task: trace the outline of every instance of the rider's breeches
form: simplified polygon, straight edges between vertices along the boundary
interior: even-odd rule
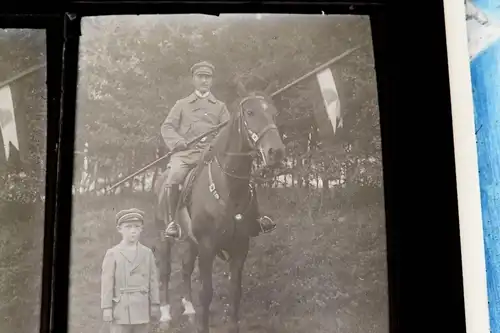
[[[171,156],[170,161],[167,167],[168,172],[166,182],[166,186],[177,185],[182,184],[190,170],[196,165],[201,157],[202,152],[198,150],[190,150],[176,153]]]

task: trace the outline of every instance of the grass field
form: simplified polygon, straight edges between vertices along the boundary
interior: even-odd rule
[[[1,203],[1,210],[5,213],[1,219],[0,246],[0,332],[38,333],[39,327],[39,318],[41,282],[43,230],[43,206],[20,207]]]
[[[387,277],[386,270],[384,214],[382,205],[373,205],[314,214],[304,198],[284,199],[276,194],[264,199],[260,199],[263,211],[272,213],[280,227],[272,233],[253,239],[244,272],[241,314],[241,332],[268,333],[324,333],[328,332],[347,333],[388,333]],[[135,207],[152,212],[151,198],[100,198],[92,200],[75,201],[73,225],[70,303],[70,333],[94,333],[107,332],[107,326],[102,323],[99,305],[101,263],[105,250],[118,242],[119,237],[114,226],[114,215],[119,209]],[[0,324],[0,332],[36,332],[38,318],[33,318],[38,280],[29,277],[36,276],[41,254],[35,249],[41,238],[35,242],[18,236],[34,230],[23,230],[18,226],[8,233],[3,229],[0,240],[1,252],[0,265],[2,305],[0,315],[10,321]],[[217,259],[214,271],[214,296],[212,306],[212,333],[225,333],[225,305],[228,298],[226,265]],[[158,239],[150,213],[141,242],[150,247],[157,245]],[[174,256],[171,290],[175,297],[180,280],[180,260]],[[188,324],[181,320],[171,329],[172,333],[194,332]],[[197,267],[193,275],[193,289],[196,303],[199,287]],[[6,265],[14,260],[23,265]],[[174,306],[174,315],[179,306],[177,302]]]
[[[388,333],[387,280],[385,250],[385,235],[383,207],[376,205],[344,211],[335,211],[312,217],[307,205],[276,199],[275,195],[273,200],[261,200],[261,205],[267,213],[270,209],[280,226],[274,233],[253,239],[250,252],[245,267],[241,313],[241,331],[260,333],[311,333],[315,332],[360,333]],[[106,330],[106,326],[102,324],[99,306],[100,268],[105,250],[118,242],[119,237],[114,228],[114,214],[122,208],[137,207],[151,213],[152,207],[149,200],[105,198],[91,203],[75,202],[73,235],[71,305],[70,324],[72,333],[92,333]],[[228,298],[226,265],[218,260],[215,265],[214,292],[212,311],[213,332],[225,332],[225,305]],[[152,248],[157,242],[157,233],[153,226],[150,214],[142,242]],[[180,281],[180,260],[176,258],[174,250],[174,259],[171,289],[175,297]],[[170,331],[177,332],[192,332],[189,326],[182,321]],[[196,267],[193,277],[194,296],[199,288],[198,271]]]

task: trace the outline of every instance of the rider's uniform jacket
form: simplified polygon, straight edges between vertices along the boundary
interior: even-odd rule
[[[173,150],[179,142],[183,141],[185,143],[208,131],[217,125],[229,119],[229,113],[225,103],[217,99],[211,93],[205,98],[201,98],[194,92],[186,97],[177,101],[166,118],[161,127],[161,134],[169,150]],[[211,138],[206,138],[193,148],[199,150],[203,150],[210,141]]]

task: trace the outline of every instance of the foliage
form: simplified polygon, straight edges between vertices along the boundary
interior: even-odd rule
[[[347,179],[378,186],[382,183],[373,176],[381,174],[380,138],[374,64],[371,49],[371,39],[368,18],[356,16],[319,16],[314,18],[298,15],[265,16],[258,22],[254,16],[226,15],[219,17],[189,15],[185,16],[135,16],[86,18],[83,23],[83,31],[81,45],[77,137],[78,150],[83,152],[84,142],[88,143],[89,155],[116,161],[111,175],[126,174],[155,159],[158,148],[164,148],[160,133],[160,126],[176,100],[189,94],[191,90],[189,68],[195,62],[206,59],[217,66],[213,94],[230,105],[236,94],[234,79],[242,81],[249,90],[264,89],[270,82],[277,89],[351,48],[362,45],[360,49],[333,65],[331,69],[336,79],[344,115],[343,128],[336,136],[328,135],[328,120],[325,116],[323,102],[314,76],[299,83],[277,96],[275,102],[280,111],[278,125],[289,148],[290,167],[286,172],[293,175],[298,186],[310,186],[311,178],[343,182]]]
[[[47,109],[46,70],[42,68],[10,83],[20,147],[20,152],[13,148],[8,160],[5,160],[3,142],[0,136],[0,206],[3,212],[1,221],[2,231],[0,238],[0,295],[2,302],[0,309],[0,332],[33,332],[38,331],[40,307],[40,292],[42,264],[44,221],[43,197],[45,181],[45,167],[46,155],[45,146],[47,130]],[[0,33],[0,82],[5,82],[10,79],[34,66],[43,65],[46,60],[46,43],[44,30],[20,29],[2,29]]]
[[[5,174],[0,177],[0,181],[2,185],[0,192],[0,201],[4,203],[29,204],[37,202],[41,199],[40,193],[41,181],[39,175],[33,173],[27,174],[23,172],[19,174]]]
[[[0,54],[0,83],[10,78],[14,75],[23,71],[33,66],[44,63],[46,59],[46,36],[44,30],[20,29],[2,29],[0,32],[0,45],[2,46]]]
[[[283,195],[269,195],[258,193],[264,210],[279,219],[277,228],[273,233],[253,239],[245,265],[240,316],[241,332],[318,333],[334,332],[339,333],[379,333],[388,331],[387,275],[383,207],[374,205],[351,209],[338,210],[319,215],[312,219],[308,217],[309,201],[299,196],[296,207],[283,201]],[[99,305],[100,277],[102,260],[105,250],[120,242],[120,234],[115,231],[114,218],[116,211],[130,207],[136,207],[146,212],[153,212],[154,200],[135,198],[113,197],[105,199],[80,196],[75,199],[72,233],[71,271],[69,327],[70,332],[88,333],[103,331],[102,313]],[[227,332],[227,305],[230,300],[228,274],[228,264],[215,259],[213,271],[214,298],[211,307],[213,332]],[[172,274],[170,282],[170,298],[175,318],[181,314],[182,278],[182,243],[176,243],[172,249]],[[154,248],[161,245],[152,215],[148,213],[144,231],[140,236],[144,245]],[[193,327],[180,318],[168,331],[172,333],[191,332]],[[197,303],[201,283],[196,277],[193,281],[193,297]],[[284,195],[293,191],[285,188]],[[281,192],[278,188],[268,192]],[[193,275],[198,276],[198,268]]]
[[[44,190],[46,151],[45,149],[47,129],[47,103],[46,70],[42,68],[9,82],[16,119],[16,125],[20,150],[14,149],[11,145],[10,155],[7,161],[3,151],[3,140],[0,146],[1,151],[0,180],[2,187],[0,191],[0,201],[5,202],[14,202],[18,204],[32,203],[41,199]],[[5,29],[0,32],[0,43],[1,47],[0,58],[0,82],[7,82],[17,75],[35,66],[43,65],[46,60],[46,51],[45,34],[44,30],[19,29]]]

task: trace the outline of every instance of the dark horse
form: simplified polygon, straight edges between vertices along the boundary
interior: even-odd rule
[[[183,192],[175,216],[181,227],[187,246],[182,259],[182,300],[184,312],[193,322],[195,311],[192,302],[191,279],[197,257],[202,286],[199,299],[200,303],[198,333],[209,333],[209,309],[213,295],[212,274],[214,258],[218,255],[227,259],[230,267],[230,331],[235,333],[239,332],[239,307],[241,296],[242,272],[249,248],[249,238],[258,234],[257,209],[256,192],[251,180],[251,172],[254,159],[259,153],[266,167],[273,167],[285,158],[285,148],[275,123],[276,109],[265,93],[252,93],[237,101],[227,124],[214,139],[209,150],[205,151],[205,158],[191,171],[183,185]],[[171,240],[165,239],[162,243],[159,256],[162,287],[162,317],[159,322],[164,328],[171,320],[168,290],[171,271]],[[157,211],[165,209],[165,201],[158,199]],[[166,228],[163,219],[157,216],[157,222],[161,228]],[[157,185],[157,196],[162,197],[162,187]],[[189,189],[189,195],[184,192]]]

